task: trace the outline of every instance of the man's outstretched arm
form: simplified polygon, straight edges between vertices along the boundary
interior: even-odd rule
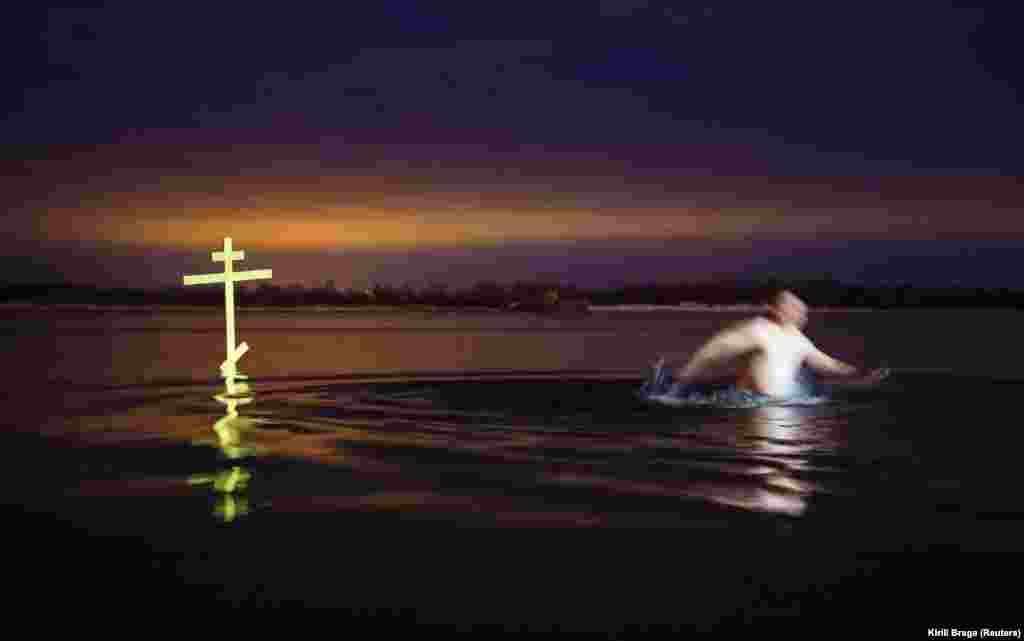
[[[874,384],[887,376],[889,372],[887,369],[866,370],[849,364],[828,355],[817,348],[812,346],[805,358],[805,363],[818,374],[846,379],[848,383],[852,382],[867,385]]]
[[[699,380],[710,372],[716,367],[757,349],[760,344],[755,330],[752,325],[742,324],[727,329],[715,335],[694,353],[685,366],[678,368],[674,373],[675,383],[682,384]]]
[[[861,372],[858,368],[835,358],[823,352],[814,346],[808,353],[805,358],[805,362],[812,370],[821,375],[847,378],[858,376]]]

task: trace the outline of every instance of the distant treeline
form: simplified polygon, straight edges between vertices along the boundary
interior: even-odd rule
[[[966,308],[989,307],[1024,309],[1024,290],[968,287],[924,288],[907,285],[866,286],[829,280],[801,281],[729,281],[633,284],[601,289],[583,289],[571,285],[546,282],[519,282],[508,284],[481,282],[469,288],[451,289],[443,285],[393,287],[380,285],[364,289],[339,289],[330,281],[310,287],[297,284],[282,286],[264,283],[236,285],[236,303],[240,306],[371,305],[404,306],[411,305],[535,310],[556,309],[582,309],[587,305],[677,305],[684,303],[719,305],[763,303],[770,293],[780,288],[793,289],[813,306],[887,308],[922,307]],[[0,302],[13,303],[115,305],[223,305],[223,287],[214,286],[143,289],[114,289],[65,283],[50,284],[0,284]]]

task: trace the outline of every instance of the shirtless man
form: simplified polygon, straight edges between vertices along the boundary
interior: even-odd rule
[[[788,398],[801,395],[804,391],[797,374],[804,365],[821,376],[841,378],[856,384],[871,385],[885,378],[889,373],[886,368],[867,372],[836,359],[822,352],[803,334],[802,329],[807,323],[807,306],[791,291],[782,291],[775,295],[768,307],[768,317],[757,317],[740,322],[716,334],[695,353],[685,365],[674,370],[673,383],[669,395],[688,385],[706,381],[724,366],[745,357],[744,366],[738,375],[731,376],[735,388],[773,397]]]

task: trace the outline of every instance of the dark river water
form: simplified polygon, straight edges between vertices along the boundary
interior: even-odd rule
[[[659,354],[686,356],[712,331],[743,315],[720,312],[600,312],[579,319],[484,313],[280,312],[238,310],[238,339],[252,346],[239,365],[249,379],[227,383],[217,375],[224,353],[224,319],[215,312],[10,310],[0,312],[0,339],[7,362],[3,443],[6,459],[3,496],[15,537],[8,542],[26,598],[97,604],[113,595],[145,607],[209,605],[327,607],[386,623],[574,629],[619,633],[659,626],[706,631],[748,626],[900,629],[925,639],[929,628],[1013,628],[1021,624],[1015,589],[1024,542],[1024,502],[1019,475],[1022,435],[1016,409],[1023,396],[1021,313],[998,311],[814,312],[807,333],[822,349],[849,362],[889,366],[894,372],[878,389],[836,392],[824,405],[738,409],[656,409],[635,400],[642,369]]]

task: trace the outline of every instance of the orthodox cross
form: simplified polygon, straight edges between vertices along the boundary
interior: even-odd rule
[[[233,260],[244,260],[244,251],[233,251],[231,237],[224,239],[223,251],[212,252],[212,260],[216,262],[224,262],[224,271],[220,273],[184,276],[184,285],[216,284],[224,282],[225,290],[226,345],[226,358],[220,367],[223,377],[237,377],[237,362],[250,348],[244,341],[236,347],[234,304],[234,282],[272,278],[272,270],[268,269],[241,271],[233,271]]]

